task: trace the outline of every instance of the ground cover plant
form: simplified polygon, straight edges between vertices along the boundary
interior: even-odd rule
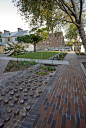
[[[21,58],[36,59],[47,59],[59,53],[60,52],[54,51],[41,51],[43,52],[38,52],[26,53],[22,55],[19,55],[18,57]],[[18,56],[15,56],[13,55],[11,56],[16,58]]]
[[[59,60],[63,60],[63,59],[67,53],[60,53],[59,56],[58,55],[56,59]]]
[[[58,66],[51,66],[45,65],[41,65],[41,67],[40,65],[36,71],[36,74],[41,75],[46,75],[48,73],[46,72],[52,71],[56,71],[56,67]]]
[[[23,60],[16,62],[18,61],[14,61],[10,60],[7,65],[4,71],[4,73],[7,72],[11,72],[23,70],[30,67],[31,66],[36,64],[37,63],[33,60],[27,61],[21,61]]]

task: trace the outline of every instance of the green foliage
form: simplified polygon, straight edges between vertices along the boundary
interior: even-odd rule
[[[36,64],[35,60],[30,60],[29,63],[31,65],[35,65]]]
[[[23,60],[19,61],[20,65],[22,65],[26,67],[30,65],[35,65],[37,63],[33,60],[27,61],[26,60],[22,61]]]
[[[79,33],[77,27],[73,24],[68,24],[70,25],[66,26],[66,33],[65,38],[70,40],[71,41],[76,41],[78,36],[79,36]]]
[[[12,52],[11,55],[17,55],[17,63],[18,61],[18,55],[22,53],[23,51],[24,53],[24,47],[22,47],[22,45],[18,43],[14,44],[16,43],[7,43],[8,47],[5,49],[3,50],[7,53]]]
[[[69,42],[66,42],[67,47],[68,46],[72,45],[73,42],[71,41],[67,41]]]
[[[45,72],[41,72],[42,75],[46,75],[46,72],[44,71]]]
[[[64,58],[67,53],[61,53],[60,53],[58,58],[57,56],[57,60],[60,60]]]
[[[35,34],[26,35],[19,37],[17,37],[18,42],[20,43],[24,42],[25,43],[30,43],[34,45],[34,53],[36,50],[36,44],[40,42],[41,41],[45,40],[47,37],[47,31],[48,31],[47,27],[45,28],[40,28],[42,29],[34,28],[29,32],[32,33],[33,32]]]
[[[47,71],[55,71],[57,69],[50,67],[52,66],[48,66],[47,69]]]
[[[46,75],[46,71],[41,72],[37,71],[36,70],[36,74],[37,74],[41,75],[39,74]]]
[[[40,71],[36,71],[36,74],[40,73],[38,72]]]
[[[46,66],[40,66],[39,69],[43,69],[44,71],[45,67]]]
[[[18,8],[20,12],[21,15],[24,16],[25,16],[26,22],[29,18],[29,14],[30,16],[32,13],[31,24],[37,24],[38,22],[42,25],[44,21],[46,21],[46,25],[48,26],[51,31],[53,31],[53,29],[57,26],[55,25],[59,24],[64,23],[65,25],[66,21],[72,23],[77,23],[76,25],[80,23],[84,8],[82,7],[85,2],[76,0],[77,1],[67,0],[34,0],[36,1],[30,0],[31,1],[27,0],[16,0],[14,1],[13,1]],[[76,20],[78,16],[80,16],[78,20]]]

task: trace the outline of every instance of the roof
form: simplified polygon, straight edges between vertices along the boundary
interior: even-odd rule
[[[2,36],[0,37],[4,37],[8,35],[8,33],[4,34],[0,34]]]
[[[21,36],[27,32],[29,30],[24,30],[26,31],[21,31],[16,33],[14,36]]]
[[[16,36],[21,36],[27,32],[29,30],[24,30],[26,31],[15,32],[11,32],[4,34],[0,34],[2,38],[9,37],[16,37],[14,36],[18,37]]]

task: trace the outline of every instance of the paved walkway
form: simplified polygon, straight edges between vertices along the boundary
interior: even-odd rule
[[[48,60],[34,59],[30,59],[18,58],[19,62],[21,60],[26,60],[30,61],[31,60],[36,60],[34,61],[40,63],[45,64],[49,64],[56,65],[60,64],[69,65],[69,63],[70,62],[66,61],[61,60],[63,61],[58,60],[60,61],[54,60]],[[0,59],[5,60],[12,60],[16,61],[18,59],[10,57],[5,57],[1,56],[3,57],[0,56]]]
[[[40,97],[38,99],[29,113],[26,117],[19,120],[19,118],[17,117],[18,119],[14,119],[14,122],[8,127],[6,126],[3,127],[6,128],[86,128],[86,78],[80,66],[80,62],[83,60],[84,62],[86,59],[77,59],[74,53],[68,53],[65,59],[67,61],[69,61],[69,65],[60,65],[55,74],[51,79],[49,83],[48,83]],[[14,127],[11,127],[12,125],[13,124]],[[15,127],[14,125],[15,122]]]
[[[57,73],[54,79],[49,83],[44,92],[45,97],[43,98],[45,99],[43,103],[42,99],[43,97],[42,95],[41,102],[39,99],[39,104],[42,104],[41,108],[39,111],[35,121],[34,122],[32,127],[30,128],[86,128],[86,78],[80,66],[80,61],[82,60],[77,59],[74,53],[70,54],[70,53],[66,56],[66,60],[68,60],[70,65],[62,65]],[[86,59],[84,60],[83,58],[84,62]]]

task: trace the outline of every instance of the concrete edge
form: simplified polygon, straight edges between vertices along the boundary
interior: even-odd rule
[[[85,55],[77,55],[75,52],[75,56],[78,58],[84,57],[82,58],[86,57]]]
[[[82,63],[81,62],[81,67],[86,77],[86,70]]]

